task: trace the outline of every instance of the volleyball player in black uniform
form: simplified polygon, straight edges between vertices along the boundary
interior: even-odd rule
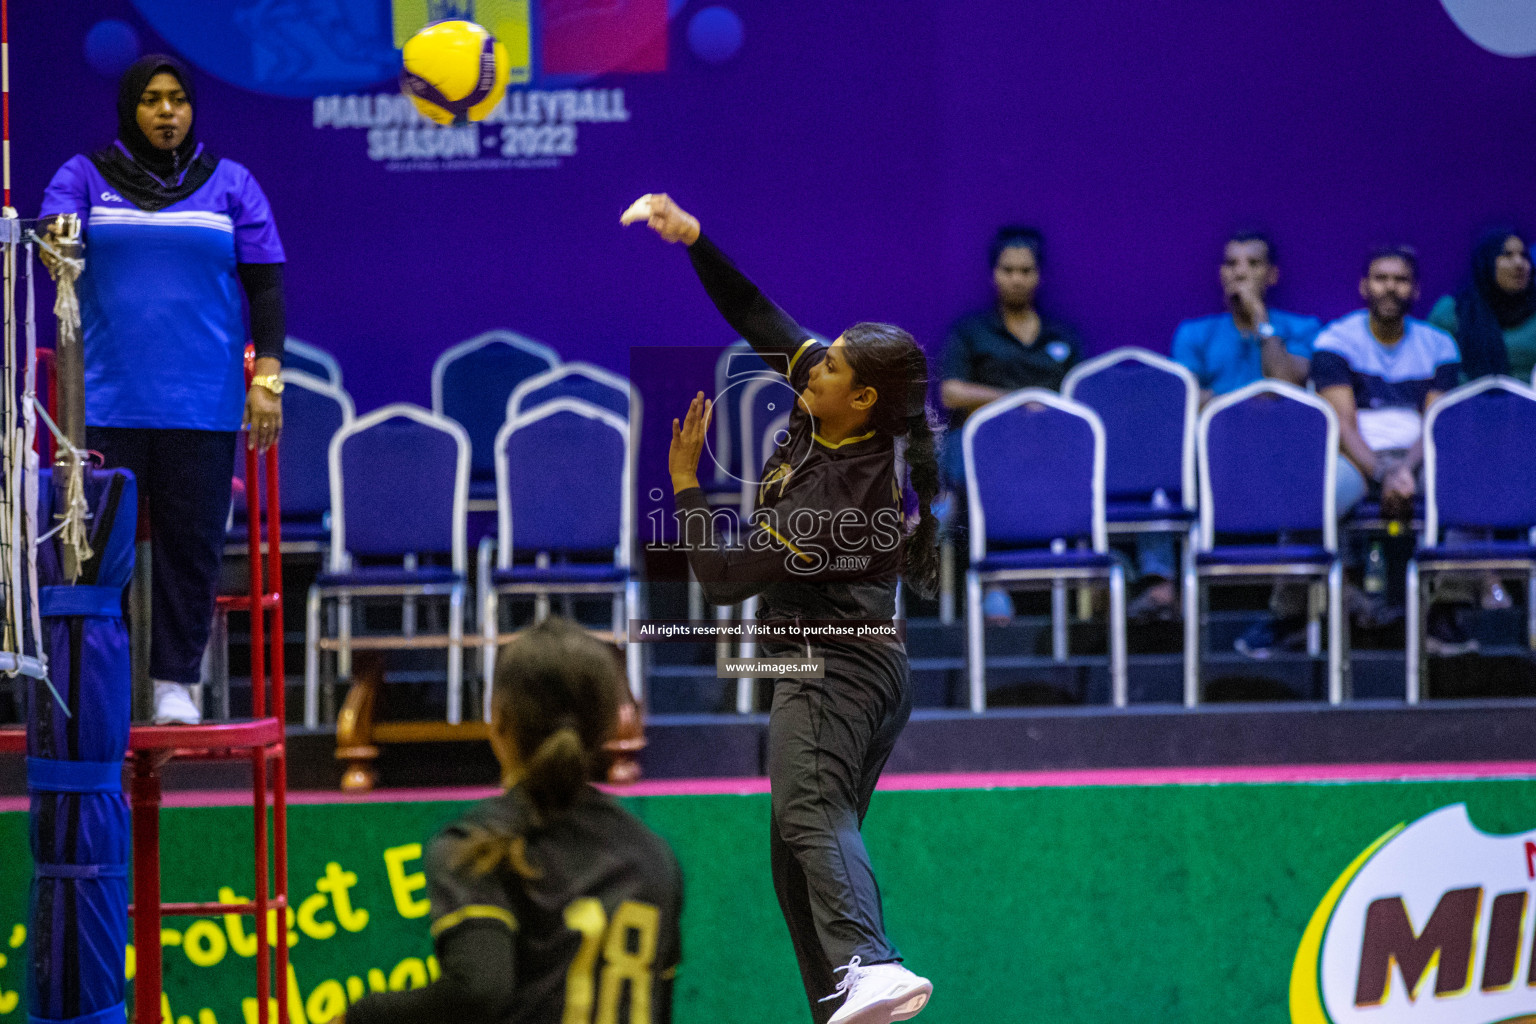
[[[671,1019],[671,991],[680,955],[681,875],[669,845],[613,800],[588,784],[608,767],[603,745],[614,729],[623,681],[610,650],[571,622],[553,617],[521,633],[503,653],[496,670],[491,742],[504,771],[505,794],[476,805],[436,837],[425,855],[432,925],[441,977],[421,989],[368,995],[348,1010],[344,1024],[537,1024],[573,1020],[593,1024],[667,1024]]]
[[[748,280],[699,230],[698,222],[664,195],[648,195],[624,213],[623,224],[644,221],[668,242],[685,242],[698,277],[724,318],[773,366],[783,367],[799,398],[789,420],[789,438],[769,458],[759,489],[758,512],[738,545],[716,536],[696,472],[711,408],[701,392],[682,423],[674,422],[670,460],[680,531],[694,573],[712,604],[731,604],[760,593],[761,621],[894,620],[898,579],[903,575],[918,592],[931,593],[937,584],[937,522],[928,507],[938,488],[938,470],[926,407],[927,361],[909,333],[887,324],[857,323],[830,345],[815,340]],[[912,1017],[928,1002],[932,984],[903,967],[885,932],[879,892],[860,831],[878,776],[912,710],[908,663],[903,643],[890,636],[876,643],[813,639],[804,643],[762,643],[764,655],[823,657],[823,679],[782,678],[775,680],[768,738],[768,769],[772,788],[771,857],[774,882],[816,1024],[880,1024]],[[908,535],[897,468],[897,439],[919,500],[917,523]]]

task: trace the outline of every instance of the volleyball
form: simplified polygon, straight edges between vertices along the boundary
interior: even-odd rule
[[[508,59],[504,46],[482,26],[466,20],[445,20],[428,25],[406,41],[403,50],[403,67],[400,77],[402,90],[423,115],[436,123],[448,125],[483,120],[502,99],[508,79]]]

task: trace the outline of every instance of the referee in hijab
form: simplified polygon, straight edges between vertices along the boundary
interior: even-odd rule
[[[212,155],[195,134],[195,86],[187,67],[169,55],[149,55],[136,62],[122,78],[117,103],[118,137],[91,155],[74,155],[60,167],[45,190],[41,218],[75,213],[83,223],[86,265],[78,284],[84,335],[87,447],[103,455],[104,466],[131,469],[138,481],[142,509],[150,515],[153,570],[150,653],[157,723],[199,723],[201,660],[210,632],[239,429],[248,427],[250,443],[263,449],[276,440],[282,425],[280,372],[286,332],[282,272],[285,256],[267,199],[251,173],[239,163]],[[242,355],[249,335],[258,353],[254,383],[246,390]]]

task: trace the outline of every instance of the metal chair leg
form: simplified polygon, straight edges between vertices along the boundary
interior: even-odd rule
[[[1068,643],[1068,606],[1067,587],[1063,580],[1058,579],[1052,582],[1051,597],[1052,639],[1052,657],[1056,662],[1065,662],[1069,656]],[[1061,554],[1066,551],[1066,543],[1058,538],[1051,543],[1052,554]]]
[[[535,596],[535,603],[533,619],[534,623],[543,622],[550,615],[550,599],[548,593],[540,593]],[[537,552],[535,556],[535,567],[542,570],[550,567],[550,560],[548,552]]]
[[[715,606],[715,622],[720,631],[716,644],[716,651],[717,659],[730,658],[735,649],[735,645],[726,632],[731,624],[734,606],[728,605]]]
[[[1109,581],[1110,600],[1109,615],[1110,663],[1111,674],[1112,700],[1115,707],[1124,708],[1128,703],[1125,584],[1123,567],[1116,563],[1111,566]]]
[[[1306,592],[1306,611],[1307,619],[1306,634],[1307,652],[1310,657],[1317,658],[1322,652],[1322,631],[1319,619],[1320,589],[1316,583],[1309,583]]]
[[[1195,559],[1194,536],[1192,531],[1185,539],[1182,572],[1182,596],[1184,623],[1184,699],[1186,707],[1194,707],[1198,702],[1200,685],[1201,629],[1200,589]]]
[[[1343,561],[1336,558],[1330,567],[1328,577],[1328,694],[1330,705],[1340,705],[1345,698],[1344,659],[1345,650],[1343,591]]]
[[[477,547],[476,582],[481,633],[482,720],[489,723],[495,661],[497,652],[497,637],[499,633],[499,602],[491,581],[493,552],[496,541],[490,537],[484,537]]]
[[[971,712],[979,714],[986,710],[984,627],[984,613],[982,607],[982,589],[979,577],[975,570],[968,570],[966,576],[967,666]]]
[[[449,637],[447,683],[447,722],[456,725],[462,721],[462,681],[464,608],[465,584],[459,583],[452,588],[449,595]]]
[[[645,698],[644,685],[644,645],[627,639],[625,647],[626,668],[631,693],[637,703],[643,707]],[[640,604],[641,594],[638,582],[632,580],[626,583],[625,592],[626,619],[637,619],[642,617]],[[625,629],[629,629],[626,621]]]
[[[488,723],[491,719],[492,700],[500,623],[499,608],[499,596],[494,588],[486,585],[483,589],[481,608],[481,624],[482,720]]]
[[[350,644],[353,624],[353,608],[350,596],[343,594],[337,598],[337,636],[339,644],[337,655],[337,677],[343,680],[350,680],[352,673],[352,653]]]
[[[1068,630],[1068,598],[1066,584],[1058,579],[1052,583],[1051,600],[1052,658],[1058,662],[1065,662],[1069,655]]]
[[[751,677],[742,677],[737,680],[736,711],[740,714],[749,714],[755,709],[756,681]],[[741,620],[743,624],[756,621],[758,599],[756,595],[746,599],[741,606]],[[740,645],[740,656],[744,659],[756,658],[757,644],[755,640],[744,636]]]
[[[1527,638],[1528,646],[1536,652],[1536,572],[1532,572],[1528,579],[1527,610],[1527,628],[1528,634]]]
[[[1527,594],[1527,642],[1530,649],[1536,652],[1536,570],[1528,573]],[[1536,546],[1536,528],[1528,533],[1528,541],[1532,546]]]
[[[207,649],[209,669],[208,676],[209,687],[205,687],[204,694],[207,701],[210,687],[215,695],[211,703],[218,720],[227,721],[231,718],[230,707],[229,641],[228,611],[222,608],[216,608],[213,619],[211,633]]]
[[[954,575],[955,547],[952,539],[946,538],[940,541],[939,550],[940,565],[939,596],[939,615],[940,623],[947,626],[953,624],[955,617],[955,595]]]
[[[304,723],[307,728],[319,728],[319,645],[321,626],[321,597],[317,587],[310,586],[306,602],[305,679]]]
[[[413,596],[407,595],[402,598],[401,612],[402,616],[402,627],[401,632],[404,637],[410,638],[415,636],[417,632],[417,599]],[[402,559],[402,568],[408,572],[415,572],[420,564],[416,553],[406,553]]]
[[[1423,597],[1421,573],[1416,559],[1409,559],[1406,570],[1405,599],[1405,667],[1406,671],[1405,700],[1409,706],[1420,704],[1422,690],[1423,654]]]

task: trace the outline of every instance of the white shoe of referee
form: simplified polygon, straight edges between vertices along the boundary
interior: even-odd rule
[[[927,979],[916,975],[899,963],[882,963],[864,966],[856,955],[847,966],[836,968],[844,974],[831,998],[846,992],[845,1001],[830,1019],[829,1024],[887,1024],[910,1019],[923,1009],[932,994],[932,983]]]
[[[199,725],[202,719],[195,691],[201,688],[198,684],[184,684],[155,680],[154,684],[155,698],[154,725]]]

